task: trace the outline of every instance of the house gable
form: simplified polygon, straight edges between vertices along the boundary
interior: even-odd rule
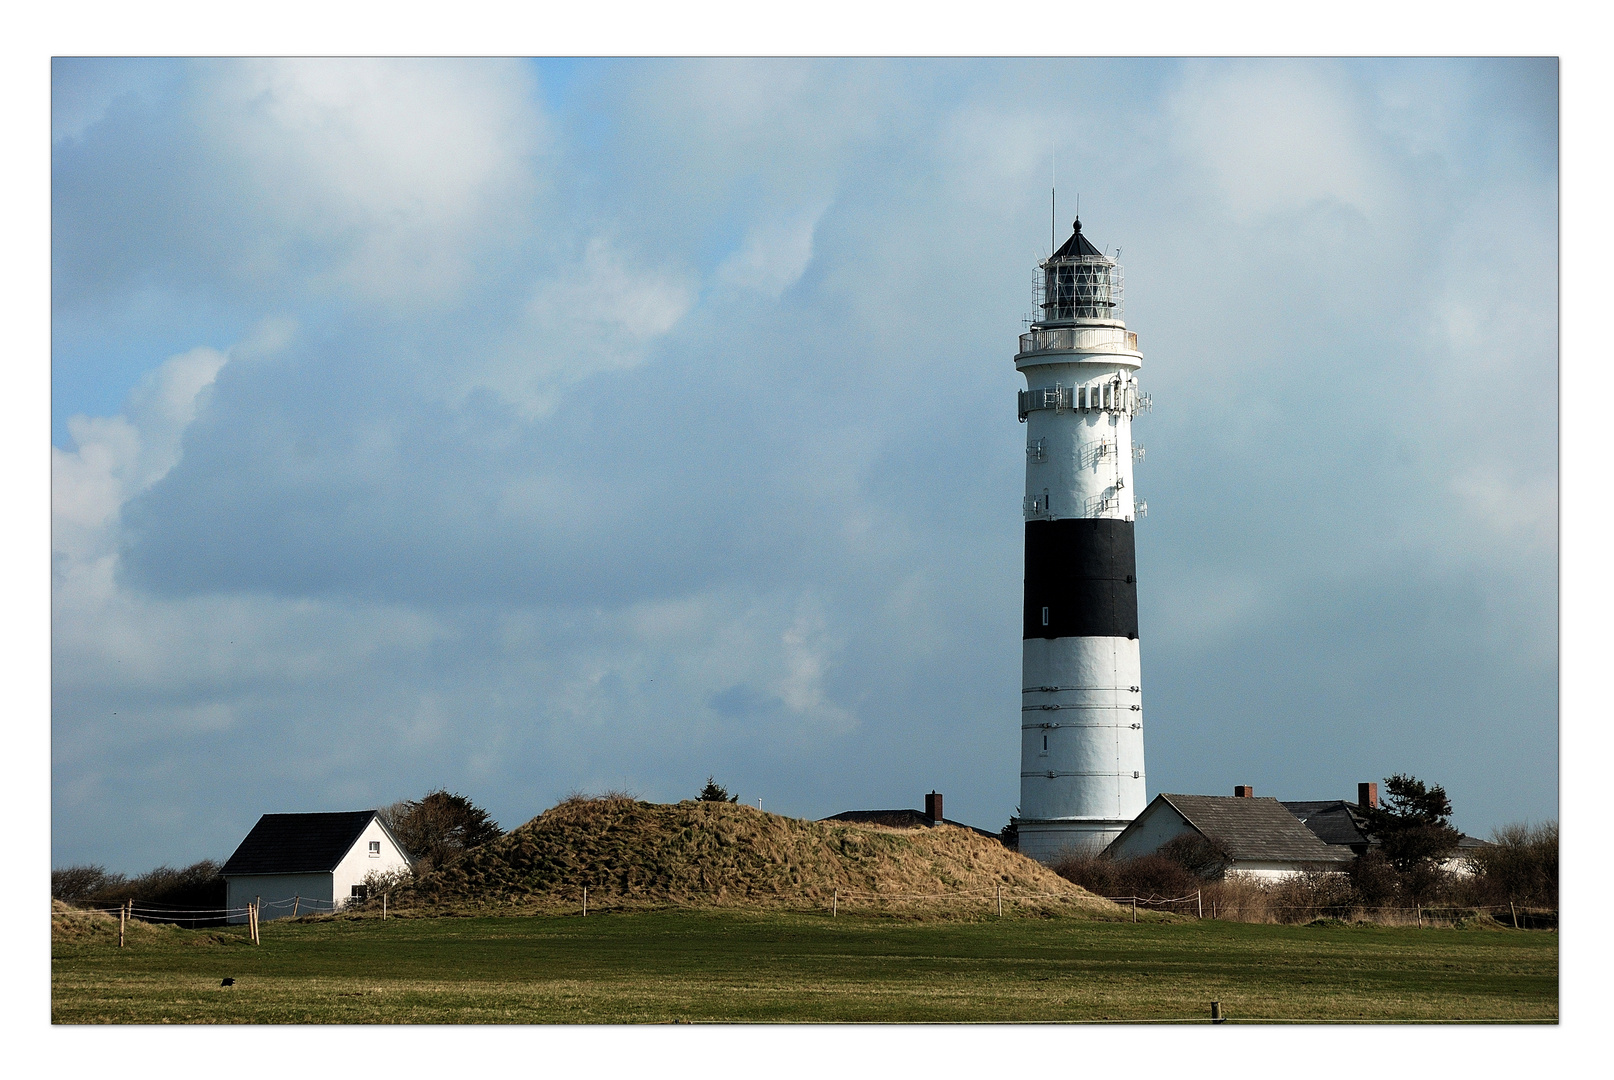
[[[1180,835],[1200,833],[1164,795],[1158,795],[1111,843],[1105,852],[1115,858],[1134,858],[1154,853]]]
[[[371,873],[389,874],[409,867],[410,863],[407,856],[380,818],[376,817],[364,829],[332,872],[332,884],[333,896],[338,904],[345,904],[353,895],[353,886],[362,884]]]

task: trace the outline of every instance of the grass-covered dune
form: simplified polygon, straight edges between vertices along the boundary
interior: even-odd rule
[[[847,909],[983,913],[1000,889],[1020,911],[1037,908],[1101,918],[1119,918],[1121,910],[985,836],[953,826],[911,829],[796,819],[737,804],[692,801],[655,805],[624,797],[571,798],[497,840],[464,855],[394,898],[399,907],[505,910],[579,903],[586,886],[591,905],[827,907],[837,892]]]

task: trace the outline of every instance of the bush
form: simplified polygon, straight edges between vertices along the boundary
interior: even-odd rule
[[[1205,880],[1172,859],[1160,854],[1120,860],[1102,855],[1066,854],[1050,866],[1055,873],[1097,895],[1113,898],[1135,896],[1141,899],[1163,899],[1192,895],[1204,886]]]
[[[371,870],[362,881],[365,891],[365,899],[351,899],[342,910],[350,912],[363,911],[383,911],[385,895],[391,898],[390,906],[397,907],[400,894],[409,895],[408,890],[417,880],[415,872],[409,868],[399,868],[391,871]]]
[[[226,903],[226,885],[220,873],[221,865],[213,860],[203,860],[181,869],[162,865],[131,880],[122,874],[109,872],[99,865],[74,866],[52,872],[52,898],[84,906],[111,907],[131,900],[140,906],[194,911],[223,909]],[[184,919],[181,925],[210,925],[218,920]]]
[[[1370,849],[1350,864],[1346,873],[1359,903],[1365,906],[1384,906],[1397,904],[1401,897],[1401,876],[1392,864],[1377,849]]]
[[[53,899],[75,904],[89,904],[93,896],[118,888],[126,884],[127,880],[123,874],[110,873],[101,865],[91,864],[73,866],[61,869],[53,869],[51,875],[51,895]]]
[[[1507,825],[1493,831],[1491,846],[1477,850],[1468,858],[1479,889],[1490,903],[1557,908],[1558,902],[1558,829],[1556,821],[1536,826],[1520,823]]]

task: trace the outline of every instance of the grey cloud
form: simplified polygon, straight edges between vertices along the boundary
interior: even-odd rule
[[[1237,70],[1245,94],[1301,78],[1363,148],[1356,188],[1289,193],[1227,179],[1166,105],[1232,69],[1159,64],[653,63],[614,66],[525,163],[503,238],[476,232],[456,299],[403,307],[353,299],[338,284],[356,249],[280,212],[185,201],[232,176],[182,107],[121,98],[57,152],[58,268],[67,305],[91,315],[135,282],[265,315],[295,309],[302,327],[279,351],[231,356],[185,430],[178,464],[125,505],[110,534],[117,574],[80,564],[57,594],[55,783],[58,857],[172,859],[219,853],[259,810],[359,806],[445,783],[477,794],[509,825],[575,788],[631,787],[650,798],[688,797],[709,774],[774,810],[819,815],[946,790],[955,817],[998,827],[1015,803],[1022,451],[1010,357],[1048,226],[1043,150],[1060,152],[1062,228],[1079,185],[1090,234],[1126,250],[1129,325],[1139,332],[1157,408],[1138,424],[1149,513],[1138,535],[1151,789],[1217,791],[1235,781],[1302,798],[1404,768],[1447,784],[1470,831],[1551,808],[1556,684],[1555,501],[1551,394],[1515,401],[1499,443],[1495,386],[1556,386],[1554,171],[1538,153],[1511,164],[1481,145],[1498,125],[1530,147],[1540,96],[1497,119],[1486,66],[1305,64],[1273,81],[1262,63]],[[632,314],[646,332],[599,339],[538,303],[597,288],[604,311],[635,274],[665,302]],[[1379,99],[1427,83],[1449,90],[1447,113],[1396,112]],[[1507,194],[1507,250],[1487,247],[1483,207]],[[1495,302],[1523,259],[1532,285],[1521,314]],[[771,235],[791,257],[769,266],[755,243]],[[137,807],[110,824],[106,805]]]

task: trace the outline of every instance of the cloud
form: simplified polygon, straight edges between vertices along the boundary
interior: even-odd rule
[[[812,260],[814,231],[827,206],[820,204],[799,211],[784,219],[765,222],[751,228],[741,246],[718,267],[715,276],[718,281],[745,289],[751,289],[775,300],[799,280]]]
[[[369,806],[442,784],[468,791],[511,825],[575,788],[631,787],[647,798],[689,797],[708,774],[785,812],[820,815],[946,789],[958,815],[996,828],[1015,805],[1022,463],[1011,355],[1047,224],[1046,141],[1061,151],[1061,207],[1078,186],[1091,233],[1126,250],[1129,321],[1141,333],[1156,410],[1138,422],[1151,515],[1138,528],[1151,781],[1172,790],[1216,790],[1255,753],[1223,723],[1262,734],[1261,767],[1324,786],[1346,730],[1358,769],[1394,770],[1414,751],[1463,805],[1508,812],[1486,789],[1497,732],[1537,731],[1555,696],[1555,177],[1551,162],[1492,155],[1486,133],[1528,121],[1497,114],[1483,63],[1448,81],[1440,109],[1387,121],[1379,69],[1346,63],[971,64],[604,62],[549,114],[520,63],[181,63],[137,93],[108,91],[64,120],[55,165],[57,316],[85,371],[153,370],[120,410],[60,404],[73,440],[55,448],[54,728],[57,853],[138,870],[156,861],[225,854],[259,811]],[[1546,766],[1525,784],[1536,807],[1556,797]]]
[[[1247,220],[1332,206],[1374,218],[1385,205],[1387,194],[1378,152],[1346,82],[1325,65],[1302,63],[1196,64],[1171,102],[1182,146],[1192,162],[1208,172],[1233,216]]]
[[[199,396],[210,386],[228,358],[213,348],[200,347],[170,358],[146,377],[131,397],[125,414],[106,418],[75,417],[68,425],[76,446],[71,452],[52,447],[53,552],[74,568],[107,554],[115,541],[113,531],[123,504],[165,476],[179,460],[182,434],[194,417]]]
[[[340,302],[388,306],[449,303],[463,296],[477,261],[497,255],[543,182],[536,165],[548,140],[529,67],[515,62],[278,59],[188,62],[143,72],[152,90],[115,96],[97,124],[55,144],[55,163],[64,178],[52,188],[57,222],[53,261],[58,309],[163,286],[187,288],[217,300],[251,294],[285,303]]]

